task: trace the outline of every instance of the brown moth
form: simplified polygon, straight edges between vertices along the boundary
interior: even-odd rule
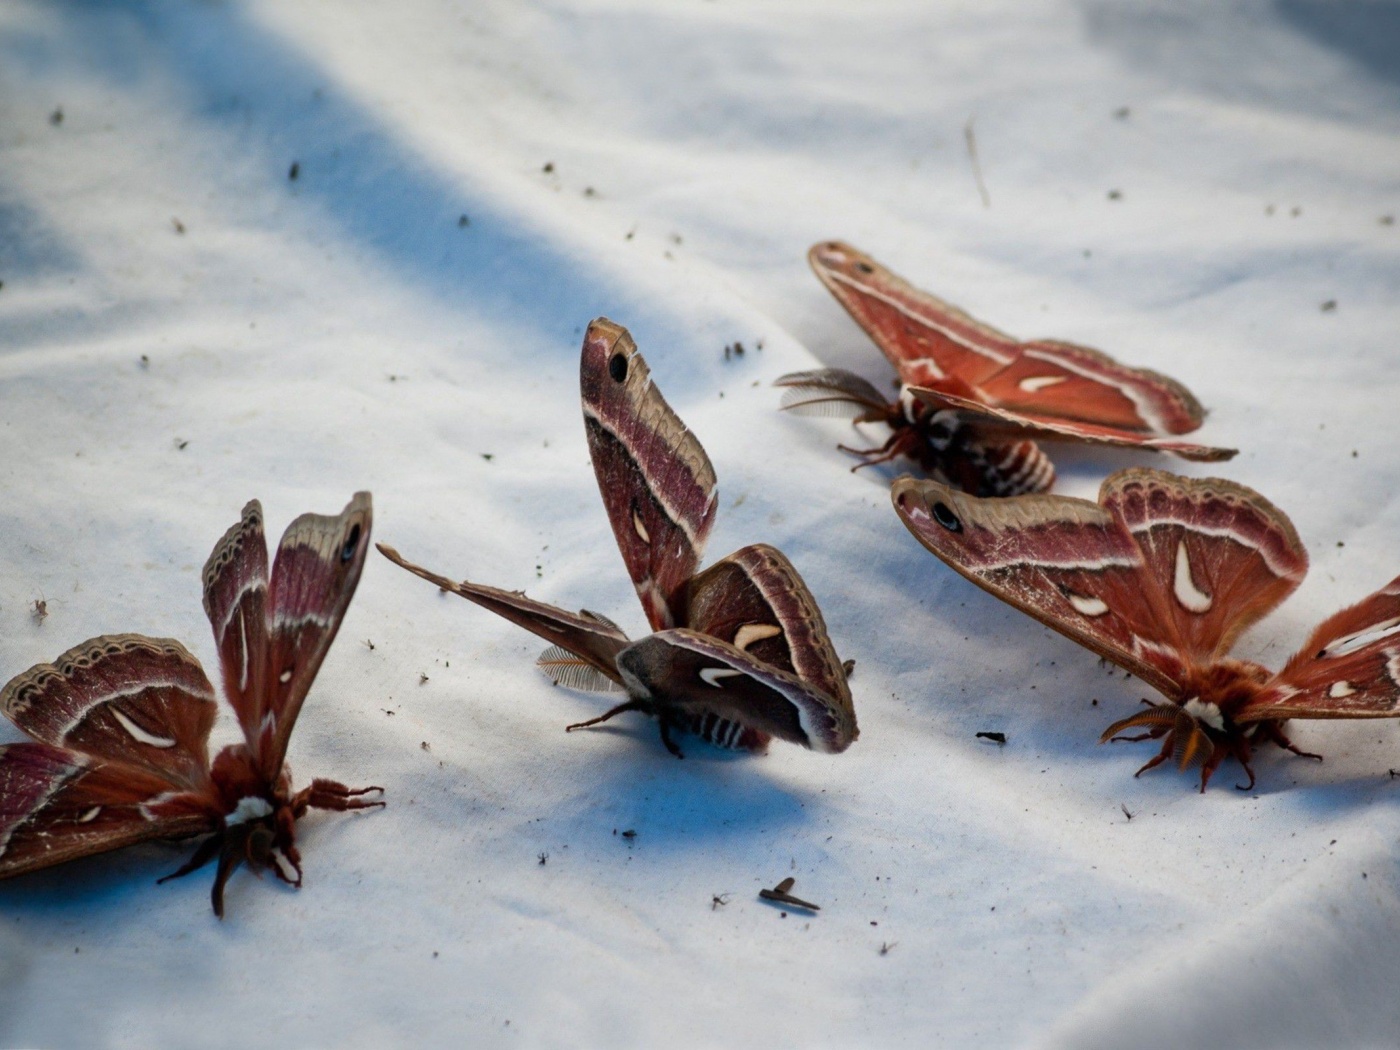
[[[672,730],[688,731],[718,746],[759,751],[774,737],[826,752],[841,752],[858,736],[851,693],[815,600],[791,563],[778,550],[762,544],[745,547],[699,573],[699,564],[716,508],[715,475],[705,451],[653,385],[647,366],[627,330],[603,318],[589,325],[581,354],[581,395],[590,453],[610,523],[654,634],[633,642],[611,620],[587,611],[575,613],[532,600],[519,593],[468,582],[457,583],[410,563],[382,543],[378,549],[398,565],[502,616],[553,643],[539,663],[558,684],[581,689],[626,692],[627,700],[598,717],[567,727],[571,730],[601,723],[624,711],[640,711],[657,718],[663,744],[679,757]]]
[[[907,456],[934,478],[979,496],[1005,496],[1049,490],[1054,480],[1054,466],[1032,439],[1063,440],[1168,452],[1192,460],[1228,460],[1235,451],[1198,445],[1168,437],[1198,429],[1205,411],[1186,387],[1159,373],[1123,366],[1098,350],[1048,339],[1023,343],[976,320],[954,306],[915,287],[855,248],[840,242],[824,242],[811,248],[808,259],[819,278],[897,369],[902,392],[893,404],[866,380],[846,370],[828,369],[789,374],[775,381],[786,388],[782,405],[800,412],[844,415],[862,422],[884,422],[892,432],[883,446],[862,450],[841,448],[862,458],[861,466]]]
[[[1303,756],[1282,731],[1286,719],[1400,717],[1400,579],[1324,621],[1279,673],[1227,655],[1238,635],[1269,612],[1299,585],[1307,572],[1307,554],[1288,518],[1257,492],[1228,480],[1184,478],[1156,470],[1130,469],[1113,474],[1103,483],[1097,502],[1043,494],[985,501],[935,482],[900,478],[891,492],[897,513],[920,542],[965,578],[1144,680],[1167,698],[1109,726],[1101,739],[1163,739],[1162,749],[1138,773],[1174,757],[1182,769],[1201,761],[1201,791],[1225,757],[1237,758],[1253,785],[1252,748],[1269,741]],[[1119,737],[1119,733],[1140,728],[1139,736]]]
[[[34,741],[0,746],[0,879],[151,839],[208,835],[172,879],[219,860],[211,897],[214,911],[222,918],[224,885],[240,864],[270,869],[283,881],[300,887],[302,875],[294,824],[309,808],[348,810],[384,805],[358,797],[380,788],[353,789],[319,777],[294,793],[284,754],[299,710],[339,628],[363,568],[371,527],[371,496],[361,491],[337,517],[302,515],[284,532],[270,576],[261,505],[253,500],[214,550],[203,570],[204,600],[219,652],[224,692],[242,727],[244,742],[226,747],[209,763],[208,737],[217,713],[214,690],[198,661],[178,641],[125,634],[96,637],[15,677],[0,692],[0,710]]]

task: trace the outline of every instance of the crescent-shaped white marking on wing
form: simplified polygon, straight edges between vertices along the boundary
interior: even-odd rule
[[[729,668],[706,668],[699,672],[700,678],[707,684],[717,688],[722,688],[719,679],[740,675],[740,671]]]
[[[116,707],[109,708],[113,716],[132,738],[138,742],[159,748],[167,748],[175,746],[176,740],[172,738],[158,736],[143,729]]]
[[[1017,385],[1022,390],[1030,394],[1065,381],[1067,377],[1063,376],[1032,376],[1021,380]]]
[[[1174,594],[1181,605],[1190,612],[1200,614],[1208,612],[1214,603],[1212,597],[1199,589],[1193,578],[1189,556],[1183,539],[1178,542],[1175,564]]]
[[[1097,597],[1081,595],[1067,590],[1065,596],[1075,610],[1086,617],[1095,617],[1103,615],[1109,612],[1109,607],[1104,601]]]
[[[1338,699],[1353,695],[1356,691],[1347,680],[1342,680],[1333,683],[1329,689],[1328,694],[1330,698]]]
[[[775,625],[763,624],[744,624],[736,633],[733,643],[735,647],[741,650],[745,650],[755,642],[782,634],[781,628]]]

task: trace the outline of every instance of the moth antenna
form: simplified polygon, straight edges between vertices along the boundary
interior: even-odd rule
[[[609,693],[616,693],[624,691],[619,684],[604,674],[592,664],[566,649],[556,645],[545,649],[537,659],[537,666],[558,686],[583,691]]]

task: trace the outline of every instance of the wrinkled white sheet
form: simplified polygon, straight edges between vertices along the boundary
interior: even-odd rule
[[[1324,764],[1266,751],[1250,794],[1231,764],[1202,796],[1190,775],[1132,775],[1151,751],[1094,740],[1144,696],[1140,685],[954,576],[908,537],[887,504],[888,471],[847,472],[844,423],[780,416],[770,380],[789,370],[840,364],[887,383],[885,362],[806,270],[808,244],[839,236],[1008,332],[1079,340],[1181,378],[1213,409],[1201,439],[1243,449],[1221,472],[1259,488],[1292,516],[1314,559],[1308,582],[1239,649],[1276,667],[1319,619],[1400,572],[1395,329],[1400,199],[1400,6],[1359,0],[861,2],[699,0],[112,2],[18,0],[0,7],[0,675],[8,676],[103,631],[178,636],[212,667],[198,568],[248,497],[261,497],[274,535],[300,511],[336,512],[357,487],[374,491],[377,537],[431,567],[644,625],[596,494],[577,407],[577,349],[585,322],[602,313],[631,327],[663,391],[711,453],[723,497],[711,557],[762,539],[786,550],[823,604],[840,655],[853,658],[861,740],[838,758],[777,744],[766,758],[735,757],[692,742],[678,763],[637,716],[566,738],[562,729],[607,701],[551,688],[532,666],[537,639],[373,557],[290,747],[294,774],[384,785],[387,810],[304,820],[305,888],[236,875],[222,924],[208,909],[209,872],[157,887],[186,851],[152,844],[0,885],[0,1044],[6,1046],[1227,1047],[1393,1046],[1399,1026],[1398,727],[1390,721],[1295,726]],[[1060,450],[1061,490],[1088,496],[1109,469],[1151,458]],[[754,895],[789,874],[821,914],[785,916]],[[988,203],[982,203],[964,137],[972,124]]]

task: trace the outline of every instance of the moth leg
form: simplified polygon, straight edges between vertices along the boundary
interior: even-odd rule
[[[1204,793],[1209,780],[1224,759],[1232,750],[1222,745],[1216,745],[1211,754],[1202,765],[1200,793]],[[1236,785],[1237,789],[1247,791],[1253,788],[1255,780],[1254,774],[1250,765],[1247,744],[1243,751],[1237,746],[1232,748],[1235,755],[1250,778],[1247,786]]]
[[[1300,757],[1311,758],[1322,761],[1324,757],[1320,754],[1303,751],[1290,740],[1283,730],[1281,722],[1271,721],[1261,723],[1253,735],[1256,741],[1260,739],[1267,739]]]
[[[658,716],[658,722],[661,740],[668,751],[678,759],[683,759],[684,756],[678,745],[675,743],[670,734],[671,726],[667,718],[663,716]]]
[[[1167,738],[1160,752],[1136,771],[1135,778],[1162,763],[1174,754],[1175,744],[1172,734],[1168,733]]]
[[[377,785],[353,790],[343,784],[329,779],[317,778],[294,797],[292,804],[293,812],[299,818],[309,808],[344,811],[386,806],[383,800],[366,800],[358,797],[374,792],[383,793],[383,788]]]
[[[567,732],[571,732],[577,729],[585,728],[605,722],[626,711],[639,710],[649,714],[652,713],[651,704],[642,700],[631,699],[612,708],[600,716],[578,723],[571,724],[565,727]]]
[[[223,835],[215,881],[211,890],[211,902],[216,916],[221,920],[224,916],[224,906],[223,897],[225,885],[233,873],[247,858],[249,836],[246,823]]]
[[[217,856],[224,843],[224,833],[214,833],[201,842],[190,858],[177,870],[158,879],[157,884],[162,884],[167,881],[185,876],[205,866]]]

